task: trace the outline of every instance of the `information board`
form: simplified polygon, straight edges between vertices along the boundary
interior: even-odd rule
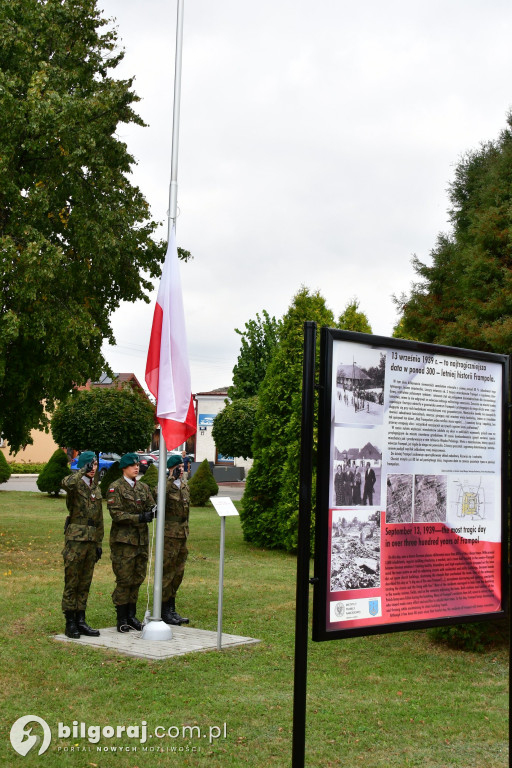
[[[508,356],[403,341],[323,328],[321,346],[313,640],[322,640],[490,618],[506,611],[506,452],[508,389]]]

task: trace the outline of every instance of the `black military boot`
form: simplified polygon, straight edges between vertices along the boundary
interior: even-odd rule
[[[180,622],[176,613],[171,611],[171,601],[170,599],[162,603],[161,610],[161,614],[162,620],[166,623],[170,625],[180,625]]]
[[[72,639],[80,639],[80,634],[76,622],[75,611],[68,610],[63,612],[66,620],[65,633],[66,636]]]
[[[188,624],[189,622],[189,618],[185,618],[180,616],[177,612],[175,606],[175,598],[170,598],[169,603],[170,611],[172,615],[176,618],[178,624]]]
[[[122,633],[126,633],[130,631],[131,626],[128,622],[128,605],[127,604],[123,605],[116,605],[117,621],[117,631]]]
[[[95,637],[101,636],[99,630],[91,628],[86,622],[85,617],[85,610],[76,610],[77,626],[80,635]]]
[[[136,603],[128,603],[128,615],[127,622],[131,628],[136,630],[141,631],[143,627],[142,623],[136,618]]]

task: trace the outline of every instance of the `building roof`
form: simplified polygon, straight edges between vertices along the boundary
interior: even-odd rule
[[[353,460],[361,459],[382,460],[382,455],[377,447],[368,442],[362,449],[353,448],[345,449],[341,452],[335,445],[335,451],[334,460],[346,460],[348,459]]]
[[[127,383],[133,390],[135,390],[139,392],[149,399],[147,392],[140,383],[134,373],[114,373],[112,378],[105,372],[103,372],[98,381],[94,381],[88,380],[85,385],[77,387],[78,390],[88,390],[98,388],[120,388]]]
[[[337,370],[337,376],[353,380],[370,380],[370,377],[360,368],[355,364],[339,364]]]
[[[228,391],[229,387],[222,387],[215,389],[208,392],[198,392],[194,394],[194,397],[203,396],[221,396],[228,397]]]

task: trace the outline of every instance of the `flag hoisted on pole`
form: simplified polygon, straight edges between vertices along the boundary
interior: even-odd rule
[[[177,448],[196,432],[196,423],[192,397],[184,314],[175,230],[172,226],[158,294],[154,314],[146,367],[145,379],[149,390],[157,400],[156,413],[168,451]]]
[[[161,427],[159,452],[158,485],[153,598],[153,611],[148,623],[143,626],[142,640],[172,640],[172,629],[161,619],[164,532],[165,524],[165,502],[167,450],[177,448],[196,432],[187,349],[184,314],[175,229],[177,210],[177,180],[182,53],[184,0],[177,0],[177,18],[171,172],[169,200],[168,245],[154,315],[147,360],[145,379],[150,391],[156,399],[157,418]]]

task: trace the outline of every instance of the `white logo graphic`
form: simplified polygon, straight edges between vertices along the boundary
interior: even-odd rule
[[[24,729],[30,723],[39,723],[43,728],[43,741],[38,753],[40,755],[44,753],[49,747],[51,740],[51,731],[46,721],[37,716],[32,715],[28,715],[20,718],[13,724],[10,733],[10,740],[13,747],[18,753],[24,756],[41,741],[40,736],[31,735],[32,727]]]

